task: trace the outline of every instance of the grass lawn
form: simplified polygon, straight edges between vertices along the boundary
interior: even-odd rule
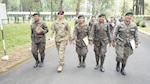
[[[138,29],[141,30],[145,31],[150,33],[150,27],[146,26],[148,27],[142,27],[138,26]]]
[[[18,51],[26,48],[30,48],[31,44],[31,35],[30,37],[31,33],[30,24],[6,24],[8,25],[3,25],[4,31],[3,29],[4,33],[4,36],[6,44],[6,51],[8,55],[15,54],[13,53],[20,52]],[[4,55],[3,50],[2,40],[1,31],[0,33],[0,57]],[[52,22],[46,22],[46,24],[48,25],[49,31],[52,23]],[[72,29],[74,25],[74,21],[69,21],[69,23],[71,26]],[[47,36],[47,40],[49,36],[50,35],[48,31]]]

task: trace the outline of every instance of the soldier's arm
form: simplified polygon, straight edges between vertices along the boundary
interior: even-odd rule
[[[69,37],[70,42],[71,40],[71,28],[67,22],[67,25],[66,25]]]
[[[112,37],[110,31],[110,27],[108,23],[107,28],[107,35],[109,39],[109,43],[113,42],[112,41]]]
[[[134,38],[136,46],[137,45],[139,44],[139,40],[138,31],[137,25],[135,28],[135,33]]]
[[[92,27],[89,32],[89,41],[93,41],[95,28],[96,26],[96,24],[93,24]]]
[[[52,39],[55,32],[55,27],[54,23],[53,23],[50,29],[50,39]]]
[[[90,32],[91,29],[89,25],[87,29],[88,29],[88,33],[87,31],[88,35],[87,33],[89,39],[90,35],[91,30]]]
[[[46,34],[48,32],[48,28],[46,24],[47,23],[43,23],[43,34]]]
[[[73,36],[72,40],[77,40],[77,30],[76,25],[73,32]]]
[[[118,32],[119,25],[116,25],[114,29],[113,36],[113,43],[117,42],[116,41],[117,36]]]
[[[31,30],[31,38],[33,33],[32,25],[30,26]]]

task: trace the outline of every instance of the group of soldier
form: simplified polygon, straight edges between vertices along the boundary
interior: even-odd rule
[[[83,15],[79,15],[73,32],[73,36],[71,36],[71,31],[70,27],[68,23],[64,18],[64,12],[65,11],[61,10],[57,12],[58,18],[51,26],[50,37],[50,39],[49,37],[50,42],[54,41],[53,35],[55,34],[55,44],[58,52],[59,60],[57,72],[62,72],[64,64],[64,55],[66,47],[68,43],[69,42],[76,45],[76,51],[78,55],[79,61],[79,65],[76,67],[81,68],[85,68],[86,66],[85,59],[86,61],[86,56],[88,52],[88,48],[87,45],[94,45],[94,49],[96,61],[96,65],[95,69],[100,69],[101,73],[105,71],[104,67],[103,67],[106,55],[107,49],[107,45],[115,47],[116,53],[116,70],[117,72],[121,72],[122,75],[126,75],[125,68],[127,61],[128,57],[133,54],[133,50],[134,48],[138,48],[139,43],[138,30],[136,24],[132,22],[133,13],[132,12],[128,12],[126,13],[123,21],[116,24],[116,23],[113,17],[112,17],[110,21],[107,21],[105,14],[101,13],[103,14],[98,15],[98,19],[97,20],[95,15],[91,17],[91,21],[87,25],[85,22],[85,16]],[[40,14],[38,13],[33,13],[34,21],[31,25],[31,32],[32,46],[32,50],[33,58],[34,56],[36,62],[34,66],[33,67],[35,68],[39,66],[40,67],[44,67],[45,47],[46,42],[45,35],[48,31],[48,27],[45,23],[40,21]],[[41,60],[39,61],[38,55],[38,51],[39,51]]]

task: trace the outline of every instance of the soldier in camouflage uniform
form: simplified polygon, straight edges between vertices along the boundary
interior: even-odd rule
[[[126,73],[124,69],[125,68],[128,57],[133,54],[133,49],[138,47],[139,42],[138,31],[137,25],[131,21],[133,16],[133,13],[131,12],[129,12],[125,14],[125,19],[124,21],[119,23],[116,27],[114,32],[113,41],[113,46],[115,46],[117,56],[116,59],[117,63],[116,67],[116,71],[119,72],[120,70],[120,61],[122,64],[121,73],[122,75],[126,75]],[[132,46],[133,44],[131,46],[131,40],[136,41],[134,42],[135,44],[135,46]]]
[[[90,23],[89,21],[90,31],[93,25],[96,21],[96,16],[93,15],[91,18]]]
[[[104,62],[107,50],[107,43],[108,45],[108,42],[111,47],[111,42],[110,29],[108,24],[105,20],[105,14],[100,14],[99,17],[99,21],[95,23],[94,24],[91,30],[91,33],[89,38],[90,42],[90,45],[93,40],[94,45],[94,49],[96,60],[96,68],[94,69],[98,69],[99,67],[99,59],[101,60],[100,69],[101,72],[104,72],[105,71],[103,67]]]
[[[116,21],[115,17],[111,17],[109,23],[110,27],[110,31],[112,35],[113,34],[114,28],[116,25]]]
[[[55,34],[55,42],[59,57],[59,59],[58,72],[61,72],[63,68],[64,62],[64,55],[66,47],[68,43],[68,40],[72,41],[71,40],[70,27],[67,21],[64,20],[64,12],[65,11],[62,10],[58,11],[58,20],[54,21],[51,27],[50,40],[52,40],[54,32]]]
[[[84,42],[88,40],[82,40],[85,39],[89,39],[87,38],[89,35],[89,26],[85,24],[85,17],[83,15],[79,15],[78,18],[79,23],[76,25],[74,30],[73,37],[74,42],[76,45],[76,51],[78,55],[79,61],[79,66],[77,66],[78,68],[82,67],[85,68],[86,66],[85,62],[86,56],[88,51],[86,42]]]
[[[45,49],[45,45],[46,43],[45,39],[45,35],[48,31],[47,25],[43,22],[40,21],[40,14],[39,13],[35,13],[34,15],[33,13],[34,21],[31,25],[31,32],[32,46],[32,51],[31,49],[34,59],[35,57],[36,62],[34,66],[32,67],[36,68],[39,64],[39,67],[42,67],[44,65],[45,51],[44,53]],[[38,56],[38,49],[41,57],[41,62],[39,61]],[[42,28],[40,29],[42,30],[37,30],[38,27]]]

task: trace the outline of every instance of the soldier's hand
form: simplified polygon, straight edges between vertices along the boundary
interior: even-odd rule
[[[53,37],[52,39],[51,37],[49,40],[49,43],[53,43],[54,41]]]
[[[75,46],[76,42],[74,39],[72,42]]]
[[[89,41],[89,45],[93,45],[93,42],[91,41]]]
[[[68,43],[73,44],[73,41],[71,40],[68,41],[70,42]]]
[[[135,45],[135,48],[138,48],[138,45]]]
[[[115,43],[112,43],[112,46],[115,47]]]
[[[40,30],[37,30],[36,32],[39,36],[42,32]]]
[[[109,47],[113,46],[111,45],[113,44],[109,43]]]

